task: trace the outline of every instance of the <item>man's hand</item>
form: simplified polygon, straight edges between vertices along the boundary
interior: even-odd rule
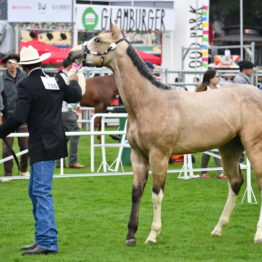
[[[74,80],[78,81],[78,77],[76,73],[72,73],[74,74],[70,74],[69,77],[69,81]]]
[[[68,74],[69,77],[69,81],[73,79],[71,79],[70,79],[72,75],[77,75],[77,79],[74,79],[75,80],[77,80],[80,87],[81,87],[82,97],[85,94],[86,90],[86,82],[85,77],[83,73],[83,69],[82,68],[80,69],[71,68]]]

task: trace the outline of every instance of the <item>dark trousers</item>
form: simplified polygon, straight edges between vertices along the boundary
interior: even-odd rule
[[[202,154],[201,163],[201,168],[207,168],[208,166],[209,161],[210,159],[210,155],[204,153]],[[216,166],[217,167],[221,167],[221,160],[215,157],[212,158],[214,158],[214,162]],[[201,174],[207,173],[207,171],[201,171]],[[218,170],[217,173],[219,175],[221,171]]]
[[[8,160],[10,161],[4,162],[4,176],[12,176],[13,160]],[[26,172],[28,167],[28,154],[23,154],[20,159],[20,164],[21,172]],[[26,137],[17,137],[20,150],[21,151],[28,149],[28,138]],[[13,154],[11,152],[7,147],[6,144],[3,142],[3,155],[2,153],[3,158],[5,158]],[[27,126],[26,124],[22,124],[17,130],[17,132],[28,132]],[[13,147],[14,138],[12,137],[7,137],[6,139],[10,146]]]
[[[73,111],[70,111],[66,112],[62,112],[62,115],[64,130],[69,132],[70,131],[79,131],[80,129],[77,122],[77,116],[75,112]],[[74,164],[78,162],[78,148],[79,136],[70,136],[68,137],[67,138],[67,143],[68,141],[70,142],[69,159],[69,164]],[[59,165],[59,161],[57,161],[57,165]]]

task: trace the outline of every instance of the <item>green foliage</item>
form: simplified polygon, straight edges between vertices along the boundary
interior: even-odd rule
[[[225,26],[234,25],[239,25],[240,18],[240,0],[210,0],[210,16],[211,22],[217,20],[225,22]],[[243,15],[244,25],[249,26],[256,26],[261,27],[262,23],[262,0],[243,0]]]

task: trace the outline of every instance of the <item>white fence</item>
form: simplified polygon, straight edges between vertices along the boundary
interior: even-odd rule
[[[91,160],[90,165],[91,169],[91,173],[73,174],[64,174],[63,161],[61,159],[61,164],[60,175],[54,175],[54,177],[75,177],[98,176],[123,175],[129,175],[133,172],[124,172],[122,163],[121,158],[123,147],[130,147],[126,139],[126,123],[123,131],[105,131],[105,124],[107,118],[126,118],[127,114],[108,113],[110,114],[93,114],[91,121],[91,131],[70,132],[66,132],[66,136],[71,136],[75,135],[82,136],[90,136],[90,152]],[[194,173],[198,173],[202,171],[207,171],[222,170],[222,167],[204,168],[194,168],[192,162],[192,158],[190,154],[184,156],[184,166],[180,169],[176,169],[168,170],[168,173],[179,173],[178,177],[184,179],[188,179],[200,177]],[[248,158],[246,164],[240,164],[240,168],[243,170],[246,170],[247,184],[245,192],[242,201],[243,203],[246,196],[248,203],[257,203],[251,184],[251,168]],[[107,163],[107,159],[106,148],[112,147],[118,147],[119,149],[116,160],[110,165]],[[101,164],[96,173],[95,174],[94,156],[95,148],[98,148],[101,147],[102,160]],[[122,135],[120,142],[121,143],[107,144],[105,138],[108,135]],[[94,119],[97,117],[102,117],[102,131],[94,131]],[[28,133],[13,133],[8,136],[15,137],[24,137],[28,136]],[[220,158],[220,157],[216,152],[212,151],[207,151],[206,153],[212,156]],[[101,135],[101,144],[95,144],[95,136]],[[27,179],[27,177],[19,176],[12,176],[11,179]],[[10,157],[0,160],[0,164],[12,158],[12,156],[8,156]],[[28,151],[25,150],[16,154],[19,156]],[[122,168],[122,172],[118,172],[120,167]],[[100,172],[102,166],[104,172]]]
[[[159,79],[162,83],[172,86],[176,86],[184,88],[191,89],[199,83],[191,81],[194,77],[201,79],[205,71],[201,70],[170,70],[167,68],[157,68],[154,70],[154,74],[159,75]],[[99,68],[93,67],[95,68],[82,67],[86,78],[92,77],[95,75],[105,75],[112,74],[111,70],[105,67]],[[254,85],[258,86],[257,85],[262,83],[262,69],[256,69],[252,77]],[[239,71],[239,69],[216,69],[222,77],[226,75],[235,76]],[[44,68],[45,72],[50,74],[54,74],[57,72],[57,68]],[[0,69],[0,72],[6,69]],[[186,79],[191,79],[190,81],[186,81]]]

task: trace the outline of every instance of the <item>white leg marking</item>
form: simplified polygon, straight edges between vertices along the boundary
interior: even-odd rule
[[[222,213],[217,224],[211,233],[211,236],[214,237],[221,236],[223,226],[227,225],[229,221],[230,216],[234,207],[237,195],[236,197],[236,195],[233,191],[229,183],[228,184],[229,191],[228,193],[228,197]]]
[[[161,229],[161,203],[164,195],[162,190],[160,190],[159,194],[154,193],[154,192],[152,193],[153,211],[153,220],[151,228],[151,231],[145,243],[155,243],[157,235],[160,233]]]
[[[261,244],[262,244],[262,205],[260,208],[260,214],[257,226],[257,230],[254,238],[254,243]],[[261,198],[262,196],[262,191],[261,193]]]

